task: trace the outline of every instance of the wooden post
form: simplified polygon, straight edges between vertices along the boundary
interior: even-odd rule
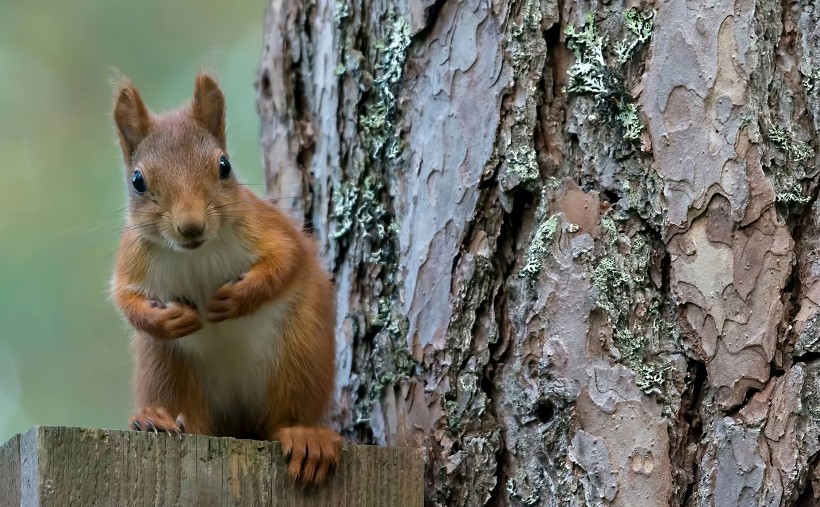
[[[127,506],[373,506],[423,506],[424,465],[421,449],[366,446],[348,446],[344,448],[340,466],[329,481],[320,488],[304,490],[290,483],[286,474],[286,461],[277,443],[186,435],[178,436],[140,432],[62,427],[36,427],[23,434],[15,436],[0,448],[0,507]]]

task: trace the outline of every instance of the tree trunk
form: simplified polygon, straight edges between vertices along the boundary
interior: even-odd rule
[[[423,445],[428,451],[428,498],[435,505],[812,505],[820,491],[820,378],[820,258],[813,250],[820,237],[814,149],[820,77],[820,9],[809,2],[731,1],[596,2],[441,0],[272,0],[267,13],[265,42],[257,83],[269,194],[310,224],[338,288],[338,424],[353,440],[390,445]]]

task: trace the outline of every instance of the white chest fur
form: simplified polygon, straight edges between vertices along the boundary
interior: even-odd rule
[[[253,407],[263,407],[271,369],[274,365],[281,324],[288,301],[277,301],[265,305],[252,315],[216,323],[208,323],[204,317],[208,305],[217,289],[247,271],[255,260],[253,255],[244,249],[239,241],[232,237],[211,240],[195,251],[187,252],[164,250],[155,253],[150,262],[144,288],[147,294],[164,302],[184,298],[195,304],[202,317],[203,329],[173,342],[189,359],[202,383],[204,393],[214,412],[225,414],[239,406],[246,410]]]

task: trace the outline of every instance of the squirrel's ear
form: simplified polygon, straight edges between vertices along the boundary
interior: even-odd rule
[[[225,150],[225,100],[223,94],[216,81],[210,76],[201,72],[196,78],[192,108],[193,117],[196,122],[216,137],[221,147]]]
[[[138,145],[148,134],[151,123],[150,114],[143,102],[137,90],[128,79],[121,79],[116,92],[113,116],[118,132],[120,143],[126,162],[130,163]]]

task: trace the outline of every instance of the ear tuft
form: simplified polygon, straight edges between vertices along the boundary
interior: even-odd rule
[[[126,77],[121,77],[117,86],[113,115],[124,157],[127,163],[131,163],[135,152],[139,144],[148,134],[151,124],[150,114],[133,84]]]
[[[225,140],[225,101],[224,96],[215,79],[209,75],[204,73],[199,73],[196,77],[192,107],[192,113],[195,121],[209,132],[216,137],[221,147],[224,149],[226,145]]]

